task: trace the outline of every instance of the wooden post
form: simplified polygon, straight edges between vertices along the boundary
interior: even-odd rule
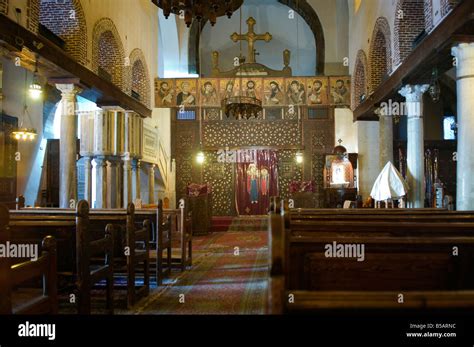
[[[128,278],[127,283],[127,306],[130,307],[134,305],[135,299],[135,247],[136,249],[135,240],[135,230],[134,217],[135,207],[133,203],[129,203],[127,208],[126,231],[126,244],[129,248],[129,255],[127,258]]]
[[[186,268],[186,245],[185,247],[186,240],[185,219],[184,220],[185,208],[185,201],[184,199],[180,199],[179,203],[180,213],[180,217],[179,215],[180,221],[181,243],[181,271],[184,271]]]
[[[0,259],[0,314],[11,314],[12,303],[11,302],[11,288],[10,267],[10,263],[8,258],[2,257]],[[9,228],[8,230],[9,220],[9,211],[6,205],[0,205],[0,243],[4,244],[8,241],[10,241]]]
[[[49,260],[49,268],[44,281],[43,279],[43,294],[50,298],[51,306],[51,314],[58,314],[58,305],[57,282],[57,244],[55,238],[51,236],[47,236],[43,239],[42,246],[43,250],[47,252]]]
[[[91,289],[90,276],[84,274],[90,271],[90,262],[89,249],[87,246],[89,243],[89,206],[88,202],[82,200],[77,204],[76,213],[76,255],[77,273],[78,281],[77,279],[78,295],[78,310],[79,314],[90,314],[91,310],[91,301],[90,293]]]
[[[109,267],[109,275],[106,281],[107,285],[106,300],[106,306],[110,315],[114,313],[114,303],[113,305],[114,297],[113,299],[114,288],[114,242],[115,226],[112,224],[107,224],[105,230],[105,239],[111,239],[110,245],[107,251],[106,263]]]
[[[162,273],[163,269],[162,258],[163,234],[163,203],[162,199],[158,199],[157,211],[156,234],[156,278],[157,286],[162,284]]]
[[[16,210],[19,210],[25,208],[25,199],[23,195],[20,195],[16,200]]]

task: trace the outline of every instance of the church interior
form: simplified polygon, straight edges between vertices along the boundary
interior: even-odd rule
[[[468,142],[474,127],[474,1],[465,0],[0,0],[0,313],[8,315],[52,314],[57,315],[280,315],[373,310],[385,312],[443,310],[460,312],[474,308],[474,178],[474,155]]]

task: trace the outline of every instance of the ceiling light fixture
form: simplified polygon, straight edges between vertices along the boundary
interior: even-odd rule
[[[209,20],[212,26],[216,25],[217,17],[226,15],[230,19],[232,15],[242,4],[244,0],[151,0],[154,4],[163,10],[163,13],[166,19],[173,13],[174,14],[185,20],[186,24],[189,28],[194,18],[199,21]]]
[[[38,57],[36,57],[35,64],[35,69],[33,77],[33,80],[29,88],[29,93],[31,97],[32,98],[36,100],[40,98],[42,94],[42,88],[39,82],[37,74],[38,72]]]

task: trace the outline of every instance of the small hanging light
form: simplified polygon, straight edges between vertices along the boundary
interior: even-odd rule
[[[35,69],[34,73],[33,80],[29,88],[29,93],[31,97],[32,98],[36,100],[40,98],[42,93],[42,88],[40,84],[39,83],[37,74],[38,72],[38,58],[36,58],[35,65]]]
[[[32,123],[30,115],[28,111],[27,98],[27,92],[26,88],[27,82],[27,72],[25,69],[24,92],[24,96],[23,94],[24,100],[23,111],[21,117],[21,121],[17,130],[12,132],[12,136],[15,140],[20,141],[30,141],[30,142],[34,140],[38,134],[35,128],[28,128],[23,125],[25,118],[29,118],[30,124]]]
[[[196,156],[196,162],[201,165],[202,164],[203,164],[205,160],[205,156],[203,152],[201,150]]]
[[[296,163],[298,164],[302,164],[304,160],[304,157],[302,152],[298,151],[296,154]]]
[[[29,141],[27,140],[32,141],[36,138],[37,134],[36,130],[35,129],[25,128],[21,128],[11,133],[16,140]]]
[[[435,103],[439,101],[440,100],[440,96],[441,90],[438,78],[438,73],[437,68],[433,68],[431,80],[429,89],[429,93],[432,99]]]

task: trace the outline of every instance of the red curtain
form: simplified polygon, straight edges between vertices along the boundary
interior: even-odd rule
[[[272,150],[251,150],[245,151],[246,155],[237,155],[235,186],[236,202],[237,213],[240,215],[262,215],[267,213],[271,196],[278,196],[278,182],[277,153]]]

